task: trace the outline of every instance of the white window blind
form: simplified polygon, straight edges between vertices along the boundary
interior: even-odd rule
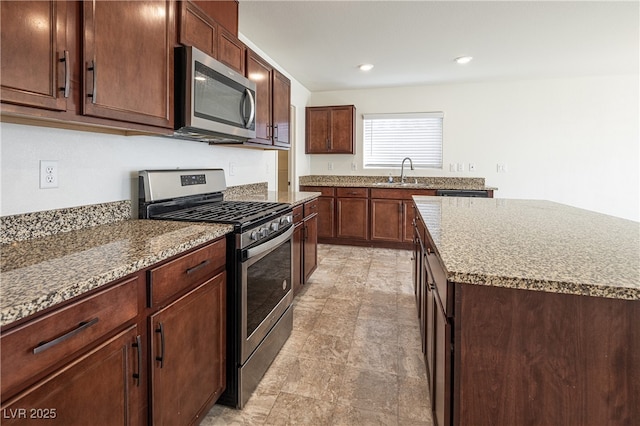
[[[442,168],[443,112],[435,112],[431,113],[383,114],[363,114],[364,130],[364,145],[363,149],[364,167],[399,167],[404,157],[411,157],[414,167],[427,168]]]

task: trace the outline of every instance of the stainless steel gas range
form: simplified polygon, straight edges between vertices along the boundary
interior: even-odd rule
[[[224,201],[222,191],[227,190],[223,169],[191,169],[187,170],[148,170],[139,172],[139,218],[144,219],[167,220],[232,224],[235,230],[228,235],[227,248],[228,299],[227,304],[227,389],[218,402],[238,408],[242,408],[291,333],[293,321],[292,304],[293,247],[292,242],[293,227],[291,206],[284,203]]]

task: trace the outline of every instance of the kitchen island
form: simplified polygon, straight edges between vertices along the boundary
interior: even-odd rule
[[[560,424],[578,425],[634,424],[640,416],[640,224],[547,201],[495,199],[416,197],[416,295],[423,336],[423,349],[430,385],[434,418],[438,425]]]

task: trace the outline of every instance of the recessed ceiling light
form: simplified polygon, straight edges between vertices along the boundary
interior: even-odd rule
[[[470,62],[473,58],[470,56],[463,56],[455,59],[455,61],[459,64],[466,64]]]
[[[359,66],[359,69],[362,71],[369,71],[375,66],[372,64],[363,64]]]

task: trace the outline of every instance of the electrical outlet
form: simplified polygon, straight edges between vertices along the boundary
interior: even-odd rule
[[[235,174],[236,164],[234,162],[230,162],[229,165],[229,176],[234,176]]]
[[[43,189],[54,188],[58,188],[58,161],[52,161],[40,160],[40,188]]]
[[[457,171],[460,172],[464,172],[464,164],[462,163],[457,163]]]
[[[328,162],[328,166],[327,164],[328,170],[333,170],[333,164],[332,162]]]
[[[449,166],[449,171],[451,172],[455,172],[456,170],[456,164],[454,163],[450,163]]]
[[[357,171],[357,164],[354,162],[352,162],[351,165],[351,170],[353,171]]]
[[[475,163],[469,163],[468,168],[469,172],[474,172],[476,171],[476,167]]]
[[[500,173],[506,173],[507,171],[507,165],[502,163],[498,163],[497,166],[497,172]]]

